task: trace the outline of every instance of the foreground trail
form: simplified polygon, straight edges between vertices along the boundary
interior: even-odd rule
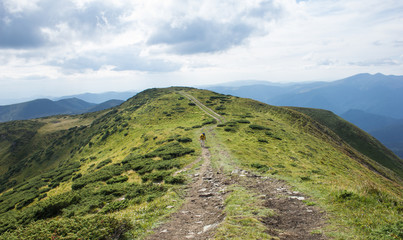
[[[214,230],[224,218],[224,215],[222,211],[223,207],[224,193],[225,193],[224,184],[222,180],[222,174],[218,172],[214,172],[211,166],[210,153],[207,148],[203,148],[202,153],[203,163],[197,173],[193,175],[193,181],[189,187],[184,205],[176,213],[172,214],[168,222],[154,229],[154,234],[148,237],[149,240],[172,239],[208,239],[212,237]]]
[[[266,231],[271,237],[267,239],[302,240],[319,240],[328,239],[322,233],[321,229],[325,226],[326,216],[320,209],[314,206],[308,206],[302,201],[310,199],[301,193],[292,190],[286,182],[272,178],[260,176],[239,168],[232,160],[231,155],[219,141],[212,128],[208,128],[209,136],[216,144],[213,151],[214,159],[218,159],[216,164],[217,168],[213,170],[211,162],[211,154],[208,148],[203,148],[201,159],[203,163],[196,174],[192,175],[193,179],[188,189],[184,204],[179,211],[172,214],[166,223],[153,230],[154,234],[146,238],[151,240],[170,239],[212,239],[216,229],[226,218],[224,211],[224,202],[227,185],[236,185],[245,187],[255,196],[263,200],[263,207],[271,209],[275,215],[255,218],[266,226]],[[209,108],[208,108],[190,94],[180,93],[192,101],[210,116],[221,122],[226,120]],[[228,165],[235,171],[225,173],[221,164]],[[239,235],[237,239],[243,239]]]

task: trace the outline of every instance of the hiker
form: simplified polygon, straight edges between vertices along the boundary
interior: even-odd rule
[[[205,133],[202,133],[200,136],[201,147],[205,147],[206,136]]]

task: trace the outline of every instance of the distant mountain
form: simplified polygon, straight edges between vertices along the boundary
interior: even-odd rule
[[[299,91],[294,91],[268,100],[271,104],[280,105],[320,108],[330,110],[338,114],[342,114],[352,109],[356,109],[365,111],[369,113],[387,116],[397,118],[403,118],[403,84],[403,76],[387,76],[380,74],[370,75],[372,74],[360,74],[341,80],[327,83],[314,88],[307,86]]]
[[[224,86],[220,85],[207,87],[207,89],[226,94],[258,100],[262,102],[279,106],[288,106],[324,109],[329,110],[344,118],[352,123],[376,137],[383,143],[401,157],[403,157],[403,134],[399,135],[394,133],[391,126],[399,127],[403,117],[403,76],[387,76],[379,73],[374,75],[368,74],[360,74],[340,80],[331,82],[298,83],[285,85],[256,84],[246,81],[242,82],[243,86]],[[391,134],[390,138],[387,134]]]
[[[368,113],[364,111],[360,110],[352,109],[340,115],[341,117],[350,122],[358,126],[362,129],[368,132],[375,130],[381,129],[389,125],[396,124],[403,121],[403,120],[384,116],[375,114]]]
[[[403,159],[403,137],[402,139],[403,133],[403,120],[401,120],[393,124],[391,124],[379,129],[371,131],[369,133],[379,140],[386,146],[390,149],[397,155],[401,158]]]
[[[104,103],[98,104],[90,103],[77,98],[70,98],[68,99],[63,99],[58,101],[54,101],[47,99],[39,99],[27,102],[3,106],[0,106],[0,122],[3,122],[15,120],[24,120],[55,115],[66,114],[70,115],[73,114],[77,114],[102,110],[119,105],[124,101],[118,100],[111,100]]]
[[[119,100],[113,99],[99,104],[87,110],[86,112],[94,112],[103,110],[117,106],[123,103],[124,102],[123,100]]]
[[[351,110],[341,115],[341,117],[354,124],[358,126],[362,129],[366,131],[376,138],[393,151],[401,158],[403,158],[403,119],[396,119],[374,114],[367,113],[363,111],[359,110]]]
[[[110,100],[121,100],[125,101],[133,96],[137,93],[133,91],[127,91],[125,92],[115,92],[95,93],[87,93],[75,95],[67,96],[56,98],[54,100],[66,99],[73,98],[77,98],[86,101],[86,102],[95,103],[99,104]]]
[[[217,85],[209,87],[207,89],[226,94],[255,99],[270,104],[281,106],[288,106],[305,107],[326,109],[334,112],[340,115],[352,109],[362,110],[369,113],[381,115],[393,118],[403,118],[403,80],[403,76],[387,76],[379,73],[374,75],[368,74],[360,74],[340,80],[331,82],[297,83],[295,84],[275,86],[271,85],[255,84],[234,87]]]

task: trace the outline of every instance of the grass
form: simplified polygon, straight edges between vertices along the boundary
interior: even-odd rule
[[[225,211],[226,217],[217,230],[214,238],[218,240],[223,239],[273,239],[265,232],[266,228],[258,218],[272,216],[273,212],[263,206],[263,201],[254,196],[254,194],[243,187],[232,185],[226,190],[231,192],[225,201]]]
[[[194,161],[201,155],[198,137],[202,131],[208,132],[215,122],[190,100],[182,94],[188,93],[213,109],[219,108],[223,123],[212,132],[216,137],[207,136],[207,144],[211,150],[213,167],[223,169],[226,174],[235,169],[245,169],[285,180],[297,190],[312,196],[313,200],[307,204],[315,204],[329,213],[329,228],[324,230],[326,235],[339,239],[393,239],[400,234],[402,203],[401,180],[382,167],[345,144],[341,144],[337,135],[325,129],[315,121],[293,110],[265,105],[255,101],[216,94],[208,91],[184,88],[152,89],[142,92],[115,109],[82,115],[64,117],[51,117],[39,120],[19,121],[0,124],[0,134],[7,134],[7,140],[0,142],[0,164],[2,173],[0,200],[0,217],[10,224],[1,229],[36,229],[47,221],[65,221],[75,215],[78,222],[104,214],[122,223],[129,220],[130,226],[126,235],[136,239],[143,239],[155,227],[182,204],[184,187],[187,182],[186,175],[172,176],[174,172]],[[216,239],[235,237],[254,239],[269,238],[258,218],[272,214],[261,206],[261,201],[246,189],[234,184],[225,203],[226,220],[218,229]],[[35,214],[56,205],[59,209],[43,219],[37,219]],[[8,163],[17,159],[16,164],[12,166]]]
[[[246,125],[237,125],[236,130],[231,132],[221,128],[217,128],[217,135],[230,153],[231,157],[219,158],[226,163],[218,163],[231,169],[237,167],[258,171],[262,174],[286,180],[297,190],[311,195],[318,205],[329,212],[330,222],[326,234],[341,239],[372,239],[373,234],[381,232],[385,229],[396,229],[397,224],[401,221],[402,195],[401,186],[398,179],[391,181],[364,166],[358,159],[345,154],[347,146],[339,146],[335,139],[327,137],[324,133],[315,128],[315,123],[301,115],[294,113],[289,113],[284,109],[278,109],[274,107],[262,106],[254,101],[234,99],[232,103],[226,105],[226,114],[235,118],[257,108],[253,118],[247,119],[255,126],[262,126],[250,128]],[[351,191],[358,197],[339,202],[334,196],[343,191]],[[270,133],[280,139],[270,139],[266,138],[265,128],[270,128]],[[263,145],[257,145],[259,139],[268,139]],[[385,235],[384,239],[394,239],[392,235]],[[377,169],[383,169],[378,164]],[[371,162],[370,158],[365,160]]]

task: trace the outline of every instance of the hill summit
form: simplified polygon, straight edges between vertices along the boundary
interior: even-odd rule
[[[331,237],[346,239],[394,239],[401,236],[402,186],[403,162],[374,139],[362,137],[360,130],[349,124],[322,112],[271,106],[256,101],[190,88],[175,87],[163,89],[151,89],[141,92],[117,107],[102,111],[72,116],[59,116],[30,120],[0,123],[0,219],[0,239],[134,239],[207,239],[228,239],[238,237],[245,239],[269,239],[273,237],[295,239],[326,239]],[[201,147],[198,138],[203,131],[207,137],[206,147]],[[348,133],[337,131],[337,126],[349,126]]]

